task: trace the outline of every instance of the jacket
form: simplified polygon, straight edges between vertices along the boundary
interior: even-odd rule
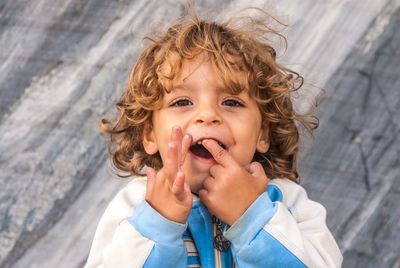
[[[186,224],[176,223],[165,218],[156,211],[144,200],[146,189],[146,178],[135,178],[118,193],[108,206],[98,225],[85,268],[126,267],[232,267],[248,268],[253,267],[341,267],[342,256],[338,247],[326,224],[326,210],[322,205],[309,199],[304,189],[296,183],[286,179],[276,179],[269,181],[267,189],[245,212],[232,226],[223,225],[223,235],[232,243],[228,250],[220,252],[214,249],[213,240],[216,228],[212,222],[210,213],[197,197],[194,202]]]

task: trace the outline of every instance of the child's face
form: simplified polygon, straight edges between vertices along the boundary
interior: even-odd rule
[[[256,151],[264,153],[268,150],[269,143],[267,130],[261,128],[261,114],[254,99],[248,93],[246,89],[238,95],[233,95],[226,89],[209,62],[203,62],[197,58],[190,61],[184,61],[181,73],[174,83],[174,90],[164,96],[161,109],[154,111],[152,119],[152,129],[145,135],[143,143],[147,153],[153,154],[159,151],[162,159],[166,159],[168,147],[171,135],[171,131],[174,126],[180,126],[184,134],[190,134],[193,138],[192,145],[181,168],[192,191],[197,192],[201,189],[203,180],[208,177],[211,166],[217,164],[203,146],[197,145],[203,138],[211,138],[219,141],[238,163],[244,166],[250,163]]]

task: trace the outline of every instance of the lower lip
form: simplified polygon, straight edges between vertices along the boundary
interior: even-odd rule
[[[212,165],[216,164],[216,160],[215,162],[214,158],[209,158],[209,159],[201,157],[198,156],[189,151],[191,157],[198,161],[208,165]]]

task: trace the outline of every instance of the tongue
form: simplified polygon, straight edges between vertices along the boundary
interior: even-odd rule
[[[208,159],[213,158],[213,156],[211,154],[203,145],[199,144],[196,144],[190,147],[190,151],[195,155],[199,157],[205,158]]]

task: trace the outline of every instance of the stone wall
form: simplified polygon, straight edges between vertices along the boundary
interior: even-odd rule
[[[87,256],[96,225],[107,203],[126,182],[116,179],[110,170],[107,152],[107,140],[98,132],[97,123],[101,118],[115,116],[114,105],[125,85],[128,71],[141,47],[141,39],[147,32],[182,14],[185,1],[71,0],[38,0],[32,1],[4,0],[0,5],[0,267],[81,267]],[[400,81],[400,31],[400,4],[398,0],[367,1],[336,0],[314,0],[286,1],[197,1],[198,9],[221,8],[231,10],[246,3],[270,9],[291,26],[285,32],[289,42],[288,51],[278,60],[306,76],[306,87],[312,92],[323,86],[327,96],[317,112],[321,123],[314,140],[304,142],[300,165],[302,183],[312,198],[324,204],[328,211],[328,224],[345,255],[344,267],[400,267],[400,210],[396,207],[400,200],[400,143],[399,139]]]

